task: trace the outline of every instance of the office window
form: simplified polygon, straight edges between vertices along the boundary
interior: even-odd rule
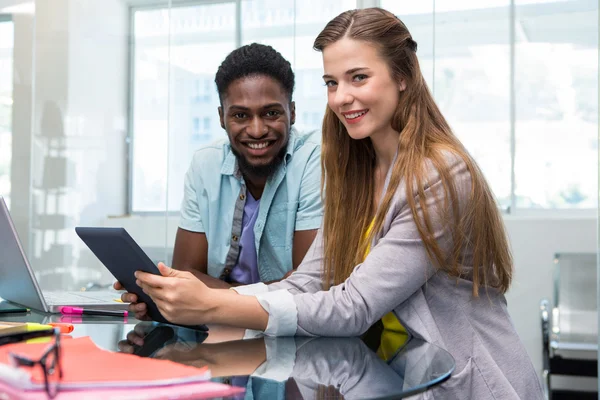
[[[308,0],[303,2],[271,0],[244,0],[238,1],[211,3],[205,2],[188,2],[185,6],[168,8],[141,8],[133,10],[132,109],[132,169],[130,212],[144,212],[179,211],[183,192],[183,180],[193,154],[198,147],[226,136],[219,123],[217,109],[219,102],[213,79],[218,67],[227,54],[238,46],[254,42],[271,45],[291,63],[296,75],[296,89],[294,95],[297,112],[296,129],[303,132],[320,129],[326,102],[326,91],[321,80],[322,70],[321,54],[312,49],[313,40],[327,22],[342,11],[356,7],[356,0]],[[240,20],[236,21],[236,7],[240,7]]]
[[[406,24],[418,44],[418,54],[424,76],[442,112],[456,134],[479,164],[490,184],[502,208],[509,208],[511,200],[511,175],[509,73],[510,63],[509,0],[481,2],[465,0],[436,0],[422,3],[413,2],[411,7],[400,6],[391,1],[382,1],[382,6],[397,14]]]
[[[13,86],[13,46],[14,42],[13,25],[12,21],[8,20],[2,20],[0,15],[0,196],[3,196],[10,208],[10,202],[11,184],[10,177],[12,146],[12,110],[13,98],[12,94]]]
[[[404,21],[419,44],[418,52],[424,73],[438,104],[455,132],[477,161],[491,185],[500,206],[505,209],[526,209],[593,208],[597,202],[598,60],[597,46],[598,4],[592,1],[515,0],[515,20],[511,21],[510,0],[492,0],[484,2],[472,0],[439,0],[423,2],[398,2],[390,0],[381,0],[381,6],[395,13]],[[514,44],[514,58],[510,57]],[[511,63],[515,69],[511,75]]]
[[[506,210],[511,204],[511,148],[510,119],[510,27],[510,0],[477,3],[469,1],[436,0],[436,18],[434,74],[434,83],[435,97],[443,113],[450,123],[455,133],[477,161],[490,184],[501,207]]]
[[[516,110],[515,139],[515,187],[517,207],[550,208],[596,208],[598,196],[598,148],[598,3],[590,1],[565,1],[557,2],[516,0],[515,87]]]
[[[223,135],[221,131],[207,132],[206,127],[218,126],[218,96],[212,96],[216,91],[214,75],[218,67],[227,54],[235,48],[235,1],[216,4],[200,4],[181,7],[133,10],[133,40],[134,44],[132,65],[133,85],[131,212],[158,212],[167,210],[178,211],[182,197],[183,179],[193,153],[199,146]],[[216,121],[206,123],[206,119]]]

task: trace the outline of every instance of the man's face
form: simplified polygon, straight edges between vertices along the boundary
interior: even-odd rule
[[[219,113],[221,125],[227,132],[233,153],[237,156],[240,171],[247,177],[263,178],[268,176],[274,171],[284,158],[289,137],[290,129],[295,120],[295,105],[290,101],[281,84],[276,80],[270,77],[262,75],[257,75],[237,79],[231,83],[222,99],[222,105],[219,109]]]

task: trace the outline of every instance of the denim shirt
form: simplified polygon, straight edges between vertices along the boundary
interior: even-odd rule
[[[318,229],[321,225],[322,209],[320,194],[321,167],[320,162],[320,135],[317,131],[302,135],[291,129],[286,155],[280,166],[267,181],[260,202],[259,214],[254,229],[259,275],[262,282],[280,279],[292,268],[292,255],[293,237],[295,231]],[[184,192],[179,227],[188,231],[205,233],[208,241],[208,275],[225,279],[237,262],[239,254],[239,238],[241,234],[243,213],[246,197],[246,185],[237,165],[237,161],[227,139],[203,147],[195,152],[191,165],[185,177]]]

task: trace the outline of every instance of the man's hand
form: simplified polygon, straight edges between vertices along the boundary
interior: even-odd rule
[[[139,271],[135,273],[137,285],[141,287],[144,292],[150,296],[163,316],[172,323],[186,325],[197,325],[209,322],[206,318],[207,314],[213,310],[213,304],[211,300],[215,298],[210,288],[190,272],[186,271],[179,271],[168,267],[160,262],[158,266],[161,276]]]
[[[121,300],[125,303],[129,303],[128,310],[130,313],[134,314],[135,318],[142,321],[148,321],[152,319],[147,315],[147,305],[142,302],[138,302],[138,298],[136,294],[127,292],[121,295]],[[126,290],[118,281],[113,284],[114,289],[119,290]]]
[[[204,283],[207,287],[215,289],[228,289],[234,286],[224,281],[210,276],[202,272],[195,270],[186,270],[198,279]]]
[[[149,332],[155,328],[152,323],[146,322],[142,322],[135,325],[133,330],[127,334],[126,339],[118,342],[118,348],[120,352],[126,353],[133,354],[135,350],[135,345],[140,347],[144,345],[144,338]]]

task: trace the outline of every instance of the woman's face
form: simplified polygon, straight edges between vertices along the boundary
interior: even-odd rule
[[[386,62],[382,59],[376,47],[368,42],[345,38],[325,47],[323,51],[324,73],[323,78],[327,87],[328,95],[328,105],[342,122],[353,139],[361,139],[385,133],[391,131],[391,121],[398,104],[400,92],[405,89],[404,81],[398,82],[392,78],[391,73]]]

